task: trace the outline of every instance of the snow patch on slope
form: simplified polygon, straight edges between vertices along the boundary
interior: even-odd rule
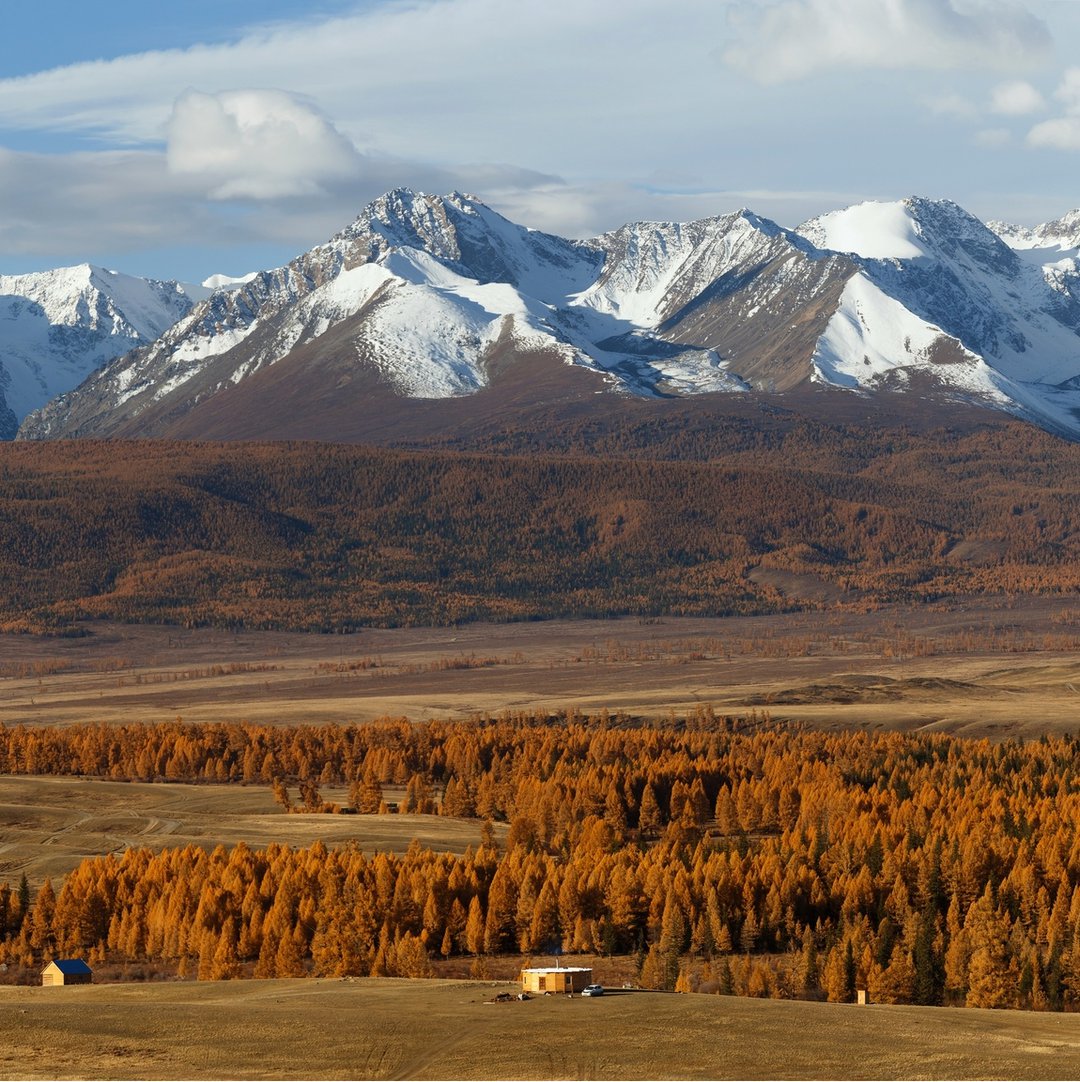
[[[868,259],[914,259],[927,256],[929,252],[922,242],[922,229],[911,213],[909,205],[903,202],[882,202],[870,201],[823,215],[800,227],[798,232],[819,248],[836,252],[849,253]]]
[[[894,298],[887,295],[864,275],[858,273],[847,283],[837,310],[820,339],[812,357],[815,381],[854,389],[874,386],[886,378],[917,370],[930,371],[945,384],[966,394],[1006,401],[994,382],[991,371],[981,358],[947,336],[942,329],[917,317]],[[943,346],[952,345],[962,358],[945,364],[936,363],[935,358]]]

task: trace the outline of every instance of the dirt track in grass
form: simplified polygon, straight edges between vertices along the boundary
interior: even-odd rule
[[[377,850],[404,852],[414,837],[433,849],[459,853],[480,843],[480,822],[422,815],[358,816],[285,814],[274,802],[269,786],[126,783],[98,779],[0,776],[0,881],[15,885],[23,872],[35,886],[51,875],[56,883],[83,859],[141,847],[157,850],[193,844],[212,850],[218,843],[230,847],[242,841],[256,849],[274,842],[303,847],[321,838],[327,845],[355,844],[369,854]],[[505,825],[495,826],[497,838],[505,834]]]

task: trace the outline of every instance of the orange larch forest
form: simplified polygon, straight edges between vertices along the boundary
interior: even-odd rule
[[[471,956],[481,972],[485,956],[552,949],[633,955],[645,986],[765,996],[851,1000],[859,987],[879,1001],[1068,1010],[1080,1008],[1080,744],[1070,737],[994,742],[924,734],[821,733],[760,718],[723,718],[706,709],[656,725],[620,717],[503,715],[453,723],[392,720],[360,726],[275,728],[246,725],[154,725],[0,729],[0,772],[271,784],[282,802],[314,812],[333,810],[320,796],[319,785],[347,785],[359,813],[388,812],[383,787],[405,788],[399,810],[508,822],[503,845],[485,828],[481,844],[460,857],[412,845],[403,855],[341,847],[139,850],[84,861],[60,884],[0,886],[0,958],[30,964],[48,955],[86,952],[95,960],[156,960],[200,978],[370,974],[425,975],[439,957]]]

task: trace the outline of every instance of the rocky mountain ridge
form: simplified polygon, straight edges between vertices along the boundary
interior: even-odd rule
[[[861,205],[819,217],[792,232],[747,210],[688,223],[633,223],[588,241],[568,240],[518,226],[461,192],[439,198],[398,188],[375,201],[347,228],[289,264],[211,294],[151,343],[116,359],[24,421],[22,439],[86,435],[200,435],[213,414],[219,435],[222,415],[265,417],[265,428],[247,426],[242,434],[275,437],[275,418],[302,411],[315,438],[335,438],[319,417],[382,411],[387,402],[447,400],[494,393],[513,382],[517,393],[549,394],[552,380],[570,398],[605,392],[650,398],[751,391],[785,391],[815,382],[863,392],[903,391],[1003,408],[1063,434],[1080,435],[1080,271],[1074,256],[1044,264],[951,202],[919,199]]]
[[[23,275],[0,275],[0,439],[14,436],[19,419],[60,393],[69,390],[107,362],[157,338],[211,291],[203,288],[138,278],[88,264]]]

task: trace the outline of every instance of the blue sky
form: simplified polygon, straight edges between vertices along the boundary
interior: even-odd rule
[[[0,59],[0,274],[91,261],[132,273],[191,280],[280,264],[346,225],[369,199],[394,186],[472,192],[520,223],[582,237],[636,218],[685,219],[747,206],[786,225],[852,202],[917,194],[954,199],[978,215],[1036,224],[1080,205],[1080,59],[1080,4],[1067,0],[549,0],[330,0],[149,4],[120,0],[97,6],[43,1],[6,7]]]

